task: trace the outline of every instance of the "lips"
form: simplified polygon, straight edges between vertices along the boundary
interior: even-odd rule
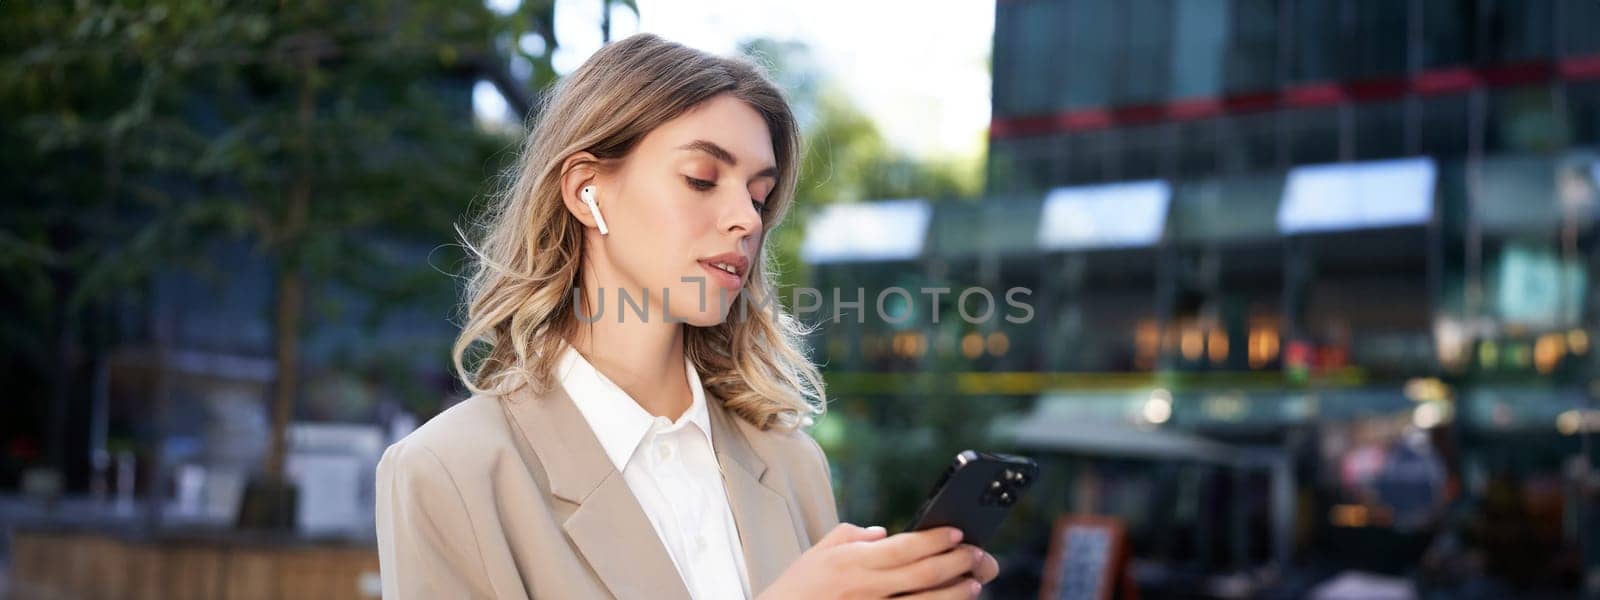
[[[724,253],[711,257],[703,258],[698,261],[717,281],[726,287],[740,287],[748,271],[749,260],[742,255],[735,253]]]
[[[699,260],[703,264],[721,270],[742,278],[748,270],[748,259],[742,255],[735,253],[725,253]]]

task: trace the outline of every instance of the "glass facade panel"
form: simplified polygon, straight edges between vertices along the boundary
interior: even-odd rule
[[[1405,138],[1406,134],[1405,107],[1403,101],[1360,105],[1355,109],[1354,122],[1354,159],[1359,160],[1400,157],[1407,154]]]
[[[1419,131],[1420,151],[1427,154],[1444,157],[1457,157],[1465,155],[1468,151],[1469,117],[1469,97],[1463,94],[1422,98],[1420,102]]]
[[[1020,74],[1027,75],[1022,63],[1026,54],[1018,45],[1018,25],[1022,4],[1017,2],[999,2],[996,6],[995,25],[991,53],[991,113],[998,118],[1018,114],[1014,104],[1017,96],[1013,88],[1020,83]]]
[[[1218,96],[1221,92],[1223,59],[1229,35],[1229,8],[1231,3],[1227,0],[1218,0],[1214,2],[1178,2],[1174,5],[1172,28],[1174,39],[1171,51],[1171,95],[1175,98]]]
[[[1472,3],[1464,3],[1457,0],[1422,0],[1422,68],[1432,68],[1462,64],[1472,60],[1476,54],[1474,41],[1475,37],[1475,13],[1470,8]]]
[[[1065,160],[1066,164],[1065,180],[1059,183],[1066,184],[1091,183],[1107,179],[1106,168],[1111,142],[1107,133],[1098,131],[1075,133],[1067,139]]]
[[[1600,144],[1600,81],[1570,84],[1566,89],[1566,103],[1574,143],[1590,145]]]
[[[1227,56],[1226,79],[1228,92],[1254,92],[1275,88],[1278,81],[1279,54],[1278,49],[1280,3],[1276,0],[1234,0],[1232,13],[1233,33]]]
[[[1483,2],[1478,5],[1481,11],[1480,22],[1485,24],[1485,47],[1489,50],[1489,61],[1503,63],[1521,62],[1553,56],[1554,52],[1554,2]]]
[[[1117,104],[1147,104],[1164,100],[1167,93],[1168,85],[1166,62],[1170,56],[1173,37],[1171,31],[1173,7],[1172,0],[1128,0],[1123,6],[1122,19],[1126,27],[1121,40],[1123,47],[1120,53],[1121,68],[1117,69],[1118,90],[1115,99]]]
[[[1559,52],[1564,55],[1586,55],[1600,53],[1600,3],[1587,0],[1555,0],[1553,3],[1557,12]]]
[[[1309,164],[1334,162],[1340,159],[1340,140],[1339,136],[1340,110],[1336,108],[1327,108],[1286,111],[1284,125],[1288,133],[1289,145],[1289,159],[1294,164]]]
[[[1079,54],[1076,49],[1062,47],[1062,36],[1064,4],[1058,2],[1030,1],[1020,7],[1021,19],[1018,30],[1022,33],[1018,50],[1024,54],[1021,72],[1017,73],[1016,98],[1012,106],[1021,114],[1039,114],[1057,110],[1060,82],[1074,80],[1081,75],[1074,70],[1062,69],[1063,59],[1075,66],[1089,57]]]
[[[1322,81],[1335,80],[1343,77],[1342,66],[1347,59],[1342,39],[1343,15],[1340,3],[1332,0],[1296,0],[1291,6],[1293,35],[1289,42],[1292,57],[1290,79],[1295,82]]]
[[[1526,87],[1495,90],[1489,93],[1485,148],[1486,152],[1495,153],[1509,151],[1550,152],[1568,144],[1568,131],[1556,113],[1554,97],[1547,86]]]
[[[1009,146],[1011,157],[1007,166],[1009,178],[1005,183],[1007,191],[1020,191],[1041,189],[1049,185],[1054,176],[1058,159],[1054,151],[1056,144],[1054,138],[1047,136],[1033,136],[1012,141]]]
[[[1060,82],[1064,107],[1073,108],[1103,106],[1111,103],[1112,76],[1117,57],[1113,42],[1118,4],[1112,0],[1075,0],[1066,4],[1066,35],[1061,38],[1067,46],[1062,61],[1054,62],[1054,67],[1064,73],[1064,80]]]
[[[1216,149],[1219,155],[1220,168],[1223,172],[1234,173],[1273,169],[1278,166],[1278,113],[1262,113],[1226,118],[1219,121],[1219,133],[1221,140]]]
[[[1170,224],[1174,240],[1183,243],[1230,241],[1273,238],[1277,232],[1276,216],[1285,181],[1282,173],[1270,173],[1211,178],[1181,183],[1175,190]]]
[[[1344,7],[1346,14],[1345,45],[1354,42],[1355,47],[1347,49],[1345,78],[1363,79],[1396,76],[1408,72],[1409,11],[1398,6],[1396,0],[1355,0]]]
[[[1177,147],[1175,151],[1177,156],[1177,173],[1180,178],[1202,177],[1214,174],[1218,171],[1219,159],[1217,149],[1218,123],[1214,120],[1203,120],[1177,124],[1178,130]]]
[[[1171,125],[1154,125],[1127,129],[1123,131],[1119,146],[1120,156],[1117,172],[1119,177],[1127,179],[1150,179],[1162,177],[1170,172],[1171,140]]]

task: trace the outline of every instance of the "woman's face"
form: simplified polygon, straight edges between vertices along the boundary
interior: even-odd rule
[[[650,319],[662,318],[662,305],[671,319],[702,327],[722,323],[757,262],[763,234],[763,207],[777,182],[777,169],[769,131],[760,113],[733,96],[722,94],[649,132],[614,172],[595,175],[596,197],[609,229],[607,237],[590,228],[591,257],[602,262],[611,282],[608,288],[625,288],[636,306],[643,306],[644,290],[648,290]],[[632,306],[618,312],[618,289],[605,289],[605,319],[638,320]]]

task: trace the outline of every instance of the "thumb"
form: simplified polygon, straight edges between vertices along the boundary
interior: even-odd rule
[[[848,523],[840,523],[816,543],[815,547],[826,547],[861,541],[874,541],[886,537],[886,531],[882,526],[861,527]]]

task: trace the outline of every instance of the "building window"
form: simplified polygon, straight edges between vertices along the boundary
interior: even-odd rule
[[[1223,62],[1229,33],[1229,13],[1226,2],[1180,2],[1175,3],[1172,23],[1174,40],[1171,47],[1171,96],[1176,98],[1213,97],[1221,95]]]
[[[1348,56],[1348,78],[1365,79],[1403,75],[1410,70],[1408,48],[1409,32],[1408,23],[1410,11],[1408,7],[1391,0],[1357,0],[1345,8],[1349,15],[1350,27],[1345,29],[1343,37],[1347,45],[1352,39],[1355,44],[1354,52]]]
[[[1485,23],[1486,44],[1491,62],[1508,63],[1520,62],[1550,57],[1554,54],[1554,2],[1481,2],[1479,6],[1481,12],[1480,22]]]
[[[1250,172],[1274,169],[1278,165],[1277,138],[1277,113],[1264,113],[1226,118],[1219,122],[1221,142],[1216,145],[1222,171],[1231,173]]]
[[[1333,81],[1345,78],[1344,63],[1350,60],[1348,42],[1343,35],[1344,26],[1342,3],[1329,0],[1297,0],[1290,8],[1293,34],[1288,41],[1291,53],[1290,80],[1298,82]]]
[[[1172,43],[1172,0],[1129,0],[1123,7],[1121,18],[1124,30],[1119,44],[1122,67],[1116,70],[1118,85],[1115,104],[1146,104],[1158,102],[1166,97],[1169,70],[1166,64]]]
[[[1050,57],[1052,64],[1066,74],[1062,85],[1065,108],[1079,108],[1111,105],[1111,75],[1115,60],[1113,38],[1117,4],[1111,0],[1076,0],[1066,4],[1066,51],[1063,57]],[[1056,34],[1060,29],[1053,29],[1050,34]],[[1052,35],[1058,39],[1063,36]]]
[[[1405,134],[1406,130],[1404,102],[1393,102],[1357,105],[1355,109],[1354,159],[1359,160],[1400,157],[1406,154]]]
[[[1295,164],[1312,164],[1336,162],[1340,159],[1340,116],[1338,107],[1288,111],[1284,115],[1290,146],[1290,163]]]
[[[1474,54],[1474,40],[1475,20],[1471,5],[1451,0],[1424,0],[1422,11],[1422,68],[1433,68],[1464,64],[1472,61]]]
[[[1421,153],[1446,158],[1464,156],[1468,151],[1470,125],[1468,109],[1469,99],[1465,94],[1421,98],[1419,133],[1420,135]]]
[[[1232,42],[1229,48],[1226,66],[1227,89],[1231,92],[1247,92],[1274,89],[1278,81],[1278,19],[1279,3],[1275,0],[1233,0],[1232,22],[1233,28]]]
[[[1568,85],[1566,101],[1574,142],[1580,144],[1600,144],[1600,82],[1591,81],[1583,83]]]
[[[1013,7],[1015,17],[1010,29],[1019,33],[1013,45],[1017,57],[1016,68],[1007,74],[1011,81],[1012,99],[1006,103],[1010,115],[1031,115],[1048,113],[1058,109],[1059,80],[1073,78],[1075,73],[1062,68],[1063,48],[1061,44],[1062,22],[1062,2],[1033,0]]]
[[[1557,0],[1555,8],[1560,29],[1560,52],[1565,55],[1584,55],[1600,53],[1600,3],[1589,0]]]

